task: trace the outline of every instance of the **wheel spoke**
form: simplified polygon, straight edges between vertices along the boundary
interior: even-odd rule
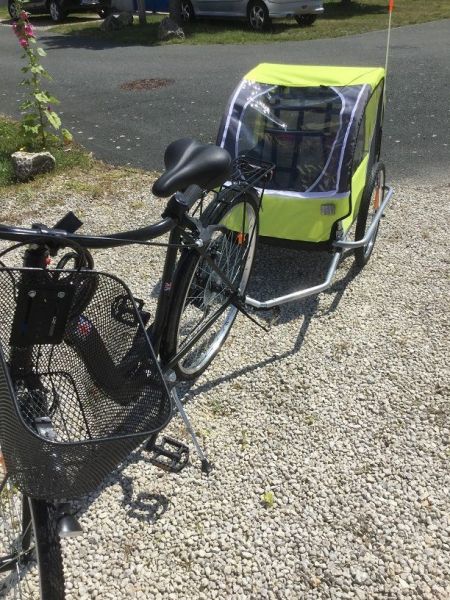
[[[0,496],[0,596],[7,599],[12,598],[22,598],[27,599],[36,598],[39,594],[36,579],[37,574],[34,541],[32,533],[31,517],[29,511],[25,509],[28,502],[10,480],[6,478],[6,471],[3,461],[0,461],[0,469],[3,479]]]
[[[198,333],[208,320],[218,317],[181,360],[178,366],[187,372],[194,372],[209,362],[223,342],[238,310],[232,304],[223,311],[224,304],[229,302],[230,296],[234,292],[223,279],[206,260],[200,258],[191,278],[179,321],[176,352],[181,352]],[[249,202],[238,202],[227,209],[218,223],[223,224],[223,229],[208,250],[210,256],[229,282],[241,290],[246,286],[255,249],[256,237],[253,231],[256,223],[255,209]],[[241,232],[228,227],[228,219],[232,223],[236,222],[237,216]]]

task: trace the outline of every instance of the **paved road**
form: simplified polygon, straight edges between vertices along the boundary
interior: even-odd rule
[[[385,32],[375,32],[351,37],[299,42],[251,45],[142,47],[113,46],[94,40],[69,38],[42,30],[39,38],[49,53],[45,64],[54,77],[52,90],[61,99],[64,125],[73,129],[76,138],[100,158],[115,164],[129,164],[150,169],[161,169],[164,146],[177,137],[192,135],[204,140],[214,140],[220,119],[230,93],[244,73],[259,62],[384,65]],[[449,167],[450,119],[450,20],[394,29],[392,35],[391,63],[383,154],[393,178],[408,176],[411,172],[437,176]],[[14,37],[7,27],[0,27],[0,112],[12,115],[18,115],[20,54]],[[120,89],[120,84],[141,78],[167,78],[175,80],[172,86],[152,91],[125,91]]]

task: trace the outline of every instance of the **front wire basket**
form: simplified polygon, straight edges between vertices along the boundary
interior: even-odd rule
[[[101,272],[15,268],[2,266],[0,270],[0,432],[1,450],[10,476],[19,489],[31,497],[53,499],[78,497],[91,491],[144,439],[162,429],[170,419],[172,413],[170,397],[138,308],[128,288],[116,277]]]

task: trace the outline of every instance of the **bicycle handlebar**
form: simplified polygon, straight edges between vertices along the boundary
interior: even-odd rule
[[[30,228],[11,227],[0,224],[0,239],[19,242],[30,243],[40,240],[55,241],[63,239],[76,243],[83,247],[90,248],[109,248],[128,244],[133,241],[141,241],[153,239],[161,236],[171,231],[176,225],[177,221],[171,217],[167,217],[162,220],[149,226],[139,229],[99,236],[72,233],[59,229],[53,229],[44,227]]]
[[[50,242],[63,239],[87,248],[109,248],[129,244],[135,241],[147,241],[161,236],[171,231],[202,195],[204,190],[196,185],[191,185],[183,192],[177,192],[168,202],[165,210],[162,215],[162,220],[146,227],[128,231],[98,236],[72,233],[65,230],[38,225],[32,228],[12,227],[0,224],[0,239],[19,242],[30,243],[46,239]]]

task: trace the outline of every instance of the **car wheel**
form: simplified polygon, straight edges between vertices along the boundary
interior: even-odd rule
[[[249,24],[252,29],[256,31],[262,31],[268,28],[271,22],[268,10],[265,4],[261,1],[257,0],[249,4],[248,9],[247,15]]]
[[[192,22],[195,18],[195,13],[192,4],[189,0],[182,0],[181,5],[181,17],[183,22]]]
[[[51,0],[49,4],[49,10],[51,18],[54,22],[60,22],[65,18],[65,14],[57,0]]]
[[[20,7],[18,3],[14,0],[9,0],[8,3],[8,11],[11,18],[11,19],[16,20],[18,19],[20,12]]]
[[[317,19],[317,15],[306,14],[304,15],[296,15],[295,18],[296,21],[299,26],[303,26],[303,27],[307,26],[311,26],[316,20]]]

